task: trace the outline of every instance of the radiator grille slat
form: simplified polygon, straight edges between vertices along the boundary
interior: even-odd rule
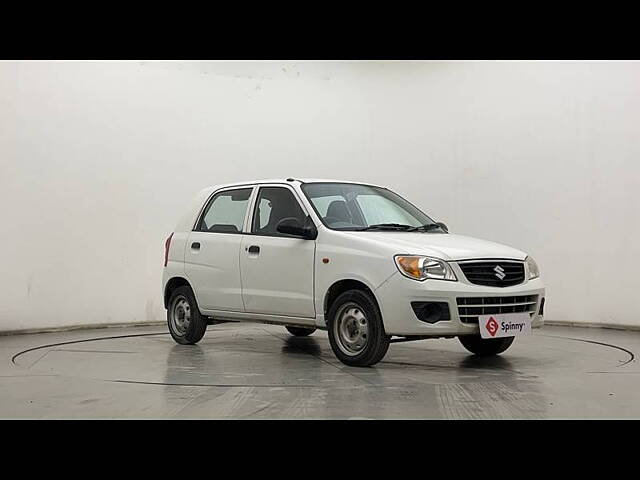
[[[516,285],[523,283],[525,275],[523,262],[495,260],[495,261],[461,262],[458,264],[468,281],[473,284],[497,287],[504,287]]]
[[[478,323],[478,317],[481,315],[511,313],[528,312],[531,316],[535,313],[538,300],[538,295],[522,295],[520,296],[488,297],[460,297],[456,299],[458,307],[458,312],[460,319],[463,323]]]

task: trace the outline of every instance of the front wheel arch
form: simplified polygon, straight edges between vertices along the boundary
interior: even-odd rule
[[[342,280],[335,281],[327,290],[324,297],[323,306],[323,312],[326,317],[334,301],[344,292],[350,290],[360,290],[368,293],[374,300],[379,311],[382,312],[377,298],[372,289],[360,280],[352,279],[340,279]]]

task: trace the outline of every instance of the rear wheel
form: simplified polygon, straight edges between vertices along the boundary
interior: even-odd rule
[[[298,337],[307,336],[313,333],[317,329],[313,328],[296,327],[290,326],[286,326],[287,331],[293,335]]]
[[[170,333],[173,339],[180,344],[194,344],[201,340],[206,331],[207,323],[207,319],[201,315],[191,288],[188,286],[183,286],[175,289],[172,293],[168,304],[167,315],[167,320]]]
[[[380,361],[388,350],[390,337],[385,333],[381,315],[374,298],[367,292],[359,290],[349,290],[338,296],[331,306],[327,315],[329,340],[333,351],[337,358],[346,365],[355,366],[370,366]]]
[[[510,347],[514,340],[514,337],[509,337],[488,339],[484,339],[478,335],[465,335],[457,337],[465,348],[472,353],[479,356],[490,356],[500,354]]]

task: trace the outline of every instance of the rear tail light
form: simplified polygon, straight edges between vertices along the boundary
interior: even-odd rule
[[[172,237],[174,233],[172,232],[165,242],[165,250],[164,263],[164,267],[166,267],[168,262],[168,258]]]

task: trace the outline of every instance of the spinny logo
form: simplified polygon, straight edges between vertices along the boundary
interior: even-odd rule
[[[486,328],[489,333],[493,336],[495,336],[498,330],[499,326],[497,322],[494,318],[495,317],[490,317],[486,324]]]

